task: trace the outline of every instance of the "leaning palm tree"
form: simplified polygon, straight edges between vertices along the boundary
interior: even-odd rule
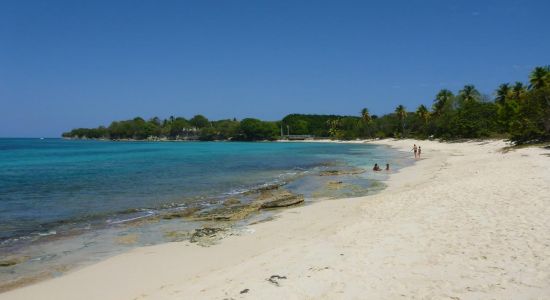
[[[425,126],[427,124],[429,117],[429,112],[425,105],[421,104],[417,109],[416,113],[423,121]]]
[[[366,123],[370,123],[370,122],[372,119],[370,115],[369,110],[367,108],[363,108],[361,111],[362,120]]]
[[[476,101],[480,99],[481,95],[477,89],[476,90],[475,86],[470,84],[471,85],[465,85],[463,89],[459,91],[459,95],[464,102],[471,102]]]
[[[436,98],[432,107],[434,114],[438,116],[441,115],[446,104],[451,102],[453,97],[454,97],[453,93],[449,90],[445,89],[442,89],[436,96]]]
[[[400,105],[396,107],[395,112],[401,124],[402,130],[402,134],[404,134],[404,129],[405,125],[404,121],[407,114],[405,107],[402,105]]]
[[[545,87],[548,83],[550,75],[550,66],[545,66],[547,67],[536,67],[531,73],[529,77],[529,83],[530,81],[529,89],[537,89]]]
[[[512,90],[509,83],[504,83],[503,85],[502,83],[496,91],[496,95],[495,102],[502,104],[511,96]]]

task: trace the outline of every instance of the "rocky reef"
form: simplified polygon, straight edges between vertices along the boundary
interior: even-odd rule
[[[354,168],[352,169],[338,169],[324,170],[319,173],[319,176],[329,176],[348,175],[355,175],[364,173],[365,171],[364,169]]]
[[[196,211],[191,213],[183,212],[180,214],[171,214],[170,216],[180,215],[190,220],[199,221],[235,221],[242,220],[251,215],[258,212],[263,209],[270,209],[286,207],[300,204],[304,202],[304,196],[300,194],[296,194],[282,188],[280,184],[275,184],[264,186],[252,191],[249,191],[243,194],[241,199],[234,197],[228,199],[223,202],[223,205],[207,210]]]
[[[273,197],[274,198],[262,202],[260,206],[260,209],[274,208],[286,207],[296,205],[301,203],[304,202],[304,197],[303,195],[295,194],[289,192],[285,192]]]
[[[270,184],[227,199],[213,207],[202,208],[198,207],[189,207],[184,209],[171,211],[165,213],[157,218],[167,220],[181,218],[187,221],[204,222],[201,228],[195,229],[189,232],[179,231],[167,231],[164,237],[171,241],[177,241],[188,240],[201,246],[210,246],[226,236],[234,234],[232,225],[264,210],[281,208],[298,205],[304,202],[304,195],[293,193],[281,187],[284,184]]]

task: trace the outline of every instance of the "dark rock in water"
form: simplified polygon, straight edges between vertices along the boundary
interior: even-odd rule
[[[19,262],[18,261],[11,259],[9,260],[4,260],[0,261],[0,267],[6,267],[15,265]]]
[[[223,204],[223,205],[228,206],[234,205],[241,204],[241,201],[239,199],[235,198],[230,198],[226,200],[225,200]]]
[[[318,174],[321,176],[328,176],[347,175],[355,175],[360,174],[365,172],[365,170],[356,168],[358,169],[344,169],[326,170],[322,171]]]
[[[321,163],[320,162],[319,166],[330,167],[338,166],[342,166],[343,164],[342,162],[336,161],[326,161]]]
[[[23,257],[7,257],[1,260],[0,261],[0,267],[8,267],[13,266],[17,264],[21,263],[27,260],[28,260],[29,257],[25,257],[27,256]]]
[[[276,190],[280,187],[286,184],[287,183],[275,183],[273,184],[269,184],[262,186],[259,187],[252,190],[248,191],[243,194],[247,195],[254,194],[260,192],[271,191]]]
[[[280,286],[278,280],[283,279],[287,279],[287,277],[286,276],[272,275],[271,277],[266,280],[273,284],[277,286],[278,287]]]
[[[255,190],[262,192],[261,191],[277,190],[275,189],[277,189],[284,184],[278,183],[276,184],[271,184],[263,186],[260,187]]]
[[[258,211],[258,204],[243,204],[241,205],[225,206],[213,209],[213,210],[202,212],[192,218],[193,220],[212,221],[234,221],[243,219],[254,212]]]
[[[190,242],[193,243],[197,243],[203,246],[208,246],[206,245],[212,244],[212,242],[220,232],[222,232],[226,230],[225,228],[207,227],[196,229],[195,229],[194,233],[191,235]]]
[[[256,191],[254,197],[242,198],[229,198],[222,205],[206,210],[195,212],[199,209],[188,209],[167,214],[162,218],[169,219],[179,217],[185,217],[189,220],[200,221],[215,221],[232,222],[242,220],[257,212],[261,209],[283,207],[299,204],[304,201],[304,196],[294,194],[286,190],[279,188],[281,184],[267,186],[260,191]]]
[[[170,212],[163,215],[162,216],[163,219],[168,219],[181,218],[188,217],[192,215],[200,209],[197,207],[190,207],[185,209]]]
[[[288,193],[283,193],[263,202],[260,207],[261,209],[272,208],[285,207],[295,205],[304,202],[304,197],[305,196],[296,194]]]

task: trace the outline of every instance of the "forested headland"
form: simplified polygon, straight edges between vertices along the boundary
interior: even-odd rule
[[[121,140],[125,139],[140,140],[201,140],[205,141],[220,140],[249,141],[282,139],[287,135],[309,135],[319,138],[327,138],[347,140],[362,138],[400,138],[405,137],[422,138],[437,138],[447,140],[481,138],[502,138],[509,139],[517,144],[550,141],[550,66],[535,68],[531,73],[526,84],[519,82],[502,84],[495,89],[494,95],[482,95],[473,85],[468,84],[455,93],[446,89],[437,92],[430,107],[423,105],[411,110],[401,105],[397,106],[394,111],[381,116],[371,115],[366,107],[355,116],[291,114],[278,121],[263,121],[255,118],[217,120],[213,122],[202,115],[197,115],[189,119],[171,116],[165,119],[154,117],[147,120],[139,117],[130,120],[114,121],[107,127],[102,126],[95,128],[78,128],[62,134],[66,138],[81,138]]]

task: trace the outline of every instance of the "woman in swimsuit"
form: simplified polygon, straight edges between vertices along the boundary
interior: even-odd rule
[[[413,146],[414,155],[416,159],[417,157],[417,153],[418,149],[415,143]]]

